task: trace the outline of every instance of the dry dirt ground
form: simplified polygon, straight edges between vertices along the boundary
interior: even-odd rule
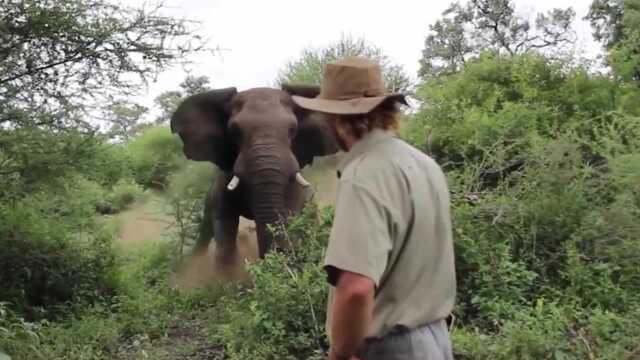
[[[176,359],[215,360],[224,358],[223,349],[213,347],[208,343],[204,325],[196,319],[183,319],[171,327],[164,338],[151,342],[145,337],[130,339],[118,349],[116,358],[124,360],[145,359],[172,360]],[[257,257],[257,245],[253,221],[241,218],[240,228],[238,236],[238,251],[234,265],[223,270],[215,264],[215,251],[212,245],[206,255],[198,257],[188,255],[183,265],[171,281],[181,289],[210,286],[222,282],[244,279],[248,276],[245,267],[246,261],[255,261]],[[154,195],[137,203],[129,210],[119,215],[120,231],[117,244],[126,251],[131,250],[145,243],[165,241],[171,229],[171,218],[164,213],[160,196]],[[304,169],[303,174],[311,182],[314,189],[314,199],[321,205],[333,205],[337,186],[335,171],[336,157],[318,160],[313,167]]]

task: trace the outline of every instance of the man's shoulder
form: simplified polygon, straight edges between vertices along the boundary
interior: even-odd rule
[[[385,151],[381,151],[383,147],[387,147],[388,140],[382,143],[384,144],[378,144],[379,146],[368,149],[354,157],[352,160],[344,170],[344,177],[352,178],[356,176],[359,177],[369,175],[384,170],[391,161],[391,159]]]
[[[407,166],[416,164],[420,165],[429,166],[436,164],[435,160],[428,155],[400,138],[394,138],[382,143],[377,147],[365,154],[366,156],[362,158],[361,165],[374,170],[379,168],[384,169],[391,169],[396,170]]]
[[[396,160],[403,165],[411,164],[409,165],[416,165],[420,168],[428,172],[438,171],[438,172],[442,171],[440,165],[436,161],[436,160],[426,153],[399,138],[396,144],[398,151],[393,155],[397,155]]]
[[[341,178],[367,183],[383,176],[396,176],[402,169],[407,162],[413,161],[417,157],[429,158],[428,157],[399,138],[389,138],[355,157],[344,170]]]

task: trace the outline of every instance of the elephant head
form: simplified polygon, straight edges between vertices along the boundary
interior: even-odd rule
[[[227,176],[226,192],[243,192],[240,202],[247,202],[243,215],[255,220],[261,256],[272,241],[272,235],[267,229],[267,224],[272,224],[286,218],[292,209],[287,203],[287,194],[291,193],[293,188],[308,185],[300,173],[301,168],[312,163],[314,157],[327,155],[339,151],[334,136],[322,116],[296,107],[291,98],[291,94],[312,97],[318,94],[320,88],[312,87],[283,86],[283,90],[268,88],[255,88],[240,92],[233,88],[218,89],[188,97],[179,106],[171,118],[171,131],[178,134],[183,142],[183,150],[187,158],[197,161],[207,161],[215,163]]]

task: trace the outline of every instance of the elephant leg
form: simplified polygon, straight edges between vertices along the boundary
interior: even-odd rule
[[[235,215],[225,214],[222,216],[214,219],[214,229],[215,233],[214,237],[216,244],[216,256],[219,262],[223,264],[228,264],[234,261],[237,250],[236,241],[238,232],[239,220],[239,216]]]
[[[235,258],[237,248],[236,243],[238,232],[240,212],[238,206],[240,199],[241,187],[233,191],[229,191],[226,187],[231,177],[231,174],[220,174],[213,189],[211,198],[212,205],[211,209],[212,211],[211,218],[213,222],[213,229],[216,246],[216,257],[219,263],[226,264],[230,264]]]
[[[199,226],[199,231],[197,240],[193,250],[194,254],[203,254],[207,252],[211,239],[214,235],[214,201],[215,183],[210,189],[205,198],[203,214],[202,220]]]
[[[279,249],[284,249],[288,244],[284,243],[285,239],[283,231],[286,225],[283,221],[279,221],[273,224],[267,224],[256,222],[256,232],[258,236],[258,252],[259,258],[263,259],[265,256],[274,246]]]
[[[264,258],[264,257],[271,247],[273,240],[274,235],[270,233],[267,224],[261,223],[256,222],[256,231],[258,235],[258,250],[259,258]]]

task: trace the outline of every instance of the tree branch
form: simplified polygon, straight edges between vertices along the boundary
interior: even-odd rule
[[[78,54],[74,54],[72,57],[68,58],[58,61],[36,68],[27,71],[22,73],[17,74],[13,76],[7,77],[9,78],[0,79],[0,84],[2,84],[19,79],[19,78],[27,76],[32,76],[42,71],[56,67],[70,62],[77,61],[84,59],[87,56],[74,57]]]

